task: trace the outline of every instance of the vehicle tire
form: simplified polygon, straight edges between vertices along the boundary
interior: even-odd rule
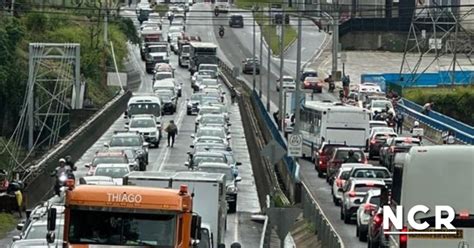
[[[345,224],[349,224],[351,220],[350,217],[350,216],[347,211],[344,211],[344,222]]]
[[[155,147],[158,149],[159,148],[160,140],[158,140],[158,141],[154,143]]]
[[[228,213],[236,213],[237,207],[237,201],[228,203],[229,205]]]
[[[334,202],[335,206],[339,206],[340,204],[339,205],[339,201],[334,195],[333,193],[332,197],[333,199],[333,204]]]
[[[343,220],[344,220],[343,208],[341,204],[340,211],[340,219]]]
[[[368,235],[367,231],[363,231],[359,229],[358,235],[359,241],[366,242],[367,240],[367,233]]]
[[[180,59],[179,58],[178,63],[180,67],[184,67],[183,64],[182,64]]]
[[[191,115],[191,112],[189,111],[187,111],[187,115]]]
[[[359,237],[360,231],[359,227],[360,226],[356,225],[356,237]]]
[[[318,177],[320,178],[324,178],[324,173],[320,171],[318,171]]]

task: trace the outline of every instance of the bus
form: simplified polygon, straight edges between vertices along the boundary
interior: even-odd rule
[[[323,142],[332,143],[339,143],[354,147],[365,147],[366,141],[369,137],[370,127],[369,123],[370,119],[370,112],[366,109],[340,103],[317,101],[306,101],[301,108],[301,122],[300,131],[303,136],[304,141],[303,152],[303,156],[310,155],[313,160],[314,153]]]
[[[63,235],[64,247],[79,246],[84,247],[88,245],[109,247],[114,246],[167,247],[172,248],[184,247],[189,248],[193,242],[199,238],[201,217],[193,213],[193,201],[186,185],[182,185],[178,190],[172,189],[155,188],[132,186],[120,186],[114,187],[102,185],[81,185],[74,187],[73,181],[66,192],[64,225]],[[55,219],[54,211],[48,215],[48,232],[54,233],[54,225],[50,229],[50,225]],[[47,237],[48,242],[55,239]]]
[[[215,7],[218,8],[219,12],[228,13],[230,9],[230,0],[216,0],[215,3]]]

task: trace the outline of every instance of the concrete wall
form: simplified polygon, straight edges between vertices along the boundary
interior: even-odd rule
[[[474,11],[471,11],[469,15],[465,17],[462,23],[462,26],[471,32],[474,32]],[[473,9],[472,4],[473,6],[474,4],[474,0],[461,0],[461,5],[471,5],[472,6],[467,7],[461,7],[460,10],[460,14],[462,15],[468,13],[468,11],[472,10]]]
[[[345,35],[340,38],[341,45],[343,50],[381,50],[395,52],[404,52],[404,47],[407,35],[407,33],[397,32],[376,32],[358,31],[354,31],[356,32],[351,32]]]

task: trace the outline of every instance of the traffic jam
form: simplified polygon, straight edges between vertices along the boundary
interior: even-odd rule
[[[355,226],[354,235],[359,241],[367,243],[367,247],[457,247],[461,239],[472,241],[474,223],[472,218],[473,200],[469,182],[462,187],[460,181],[471,182],[471,180],[474,150],[471,146],[454,144],[452,137],[443,137],[443,145],[434,145],[428,140],[423,139],[425,130],[416,119],[408,125],[405,114],[394,111],[399,98],[392,92],[385,94],[378,85],[371,83],[363,83],[349,91],[340,90],[341,102],[306,100],[302,105],[300,130],[305,142],[302,153],[311,161],[318,176],[327,182],[334,207],[342,223]],[[455,210],[450,221],[456,229],[452,234],[435,224],[435,208],[446,205]],[[310,73],[316,72],[302,72],[303,88],[320,93],[320,84],[329,81],[329,92],[333,92],[331,78],[317,81]],[[424,207],[415,214],[413,223],[424,223],[423,228],[415,229],[407,219],[400,220],[412,208],[416,209],[420,206]],[[405,212],[396,212],[402,205]],[[391,222],[396,219],[401,221],[396,225]],[[448,214],[443,212],[441,218],[445,218]]]
[[[216,45],[208,42],[202,42],[198,35],[191,35],[185,32],[186,14],[191,3],[171,5],[165,17],[153,12],[148,2],[137,4],[135,23],[141,36],[140,53],[146,72],[153,76],[151,81],[153,93],[134,93],[128,102],[126,110],[122,117],[126,121],[122,129],[113,131],[111,138],[95,151],[92,160],[82,165],[71,163],[70,158],[60,159],[59,166],[51,174],[56,180],[53,197],[27,211],[27,218],[18,224],[19,235],[13,237],[12,247],[53,246],[66,244],[71,245],[163,247],[225,247],[225,234],[227,214],[237,212],[239,172],[238,168],[241,164],[234,155],[231,144],[231,117],[229,112],[230,98],[225,85],[220,81]],[[181,155],[187,158],[180,171],[164,171],[151,169],[151,149],[176,149],[184,146],[189,152]],[[185,111],[187,116],[194,116],[194,133],[190,135],[188,142],[178,144],[175,140],[180,131],[174,119],[176,113]],[[171,56],[176,56],[179,66],[189,70],[190,84],[177,81],[177,71],[170,62]],[[77,166],[85,166],[85,176],[75,177]],[[184,87],[190,87],[192,94],[186,99],[182,99]],[[169,24],[161,23],[168,18]],[[163,30],[167,26],[166,37]]]

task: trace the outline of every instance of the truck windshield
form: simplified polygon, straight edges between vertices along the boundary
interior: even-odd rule
[[[136,104],[130,104],[129,106],[128,113],[131,117],[133,115],[144,114],[152,114],[157,117],[161,116],[160,105],[156,103],[138,103]]]
[[[96,211],[72,209],[70,213],[70,218],[68,240],[71,244],[87,244],[110,245],[145,246],[150,246],[164,248],[170,248],[174,247],[174,241],[176,225],[176,215],[170,214],[152,214],[136,213],[132,210],[125,212],[118,212]]]
[[[150,53],[166,53],[167,51],[167,47],[165,46],[151,46],[153,47],[149,47],[148,49]]]
[[[186,53],[186,54],[190,53],[190,47],[188,46],[183,46],[182,51],[182,53]]]

